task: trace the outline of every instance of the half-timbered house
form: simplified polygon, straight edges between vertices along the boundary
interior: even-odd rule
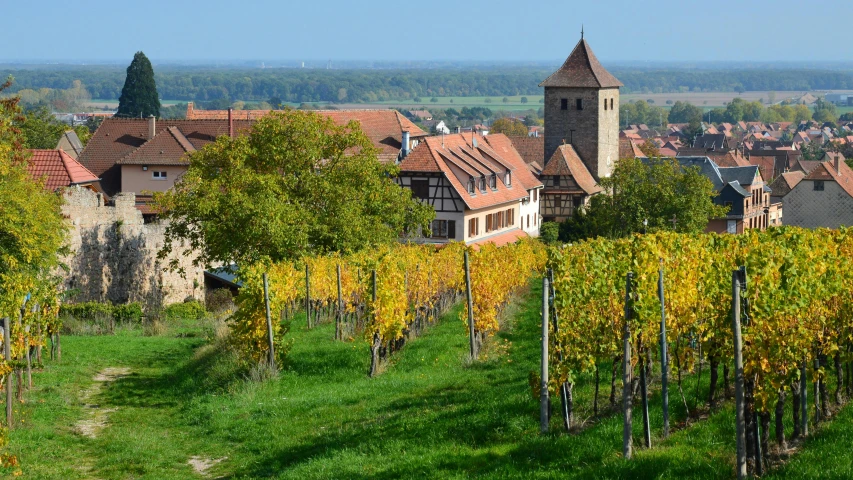
[[[412,190],[413,195],[432,206],[436,213],[429,237],[422,237],[423,241],[438,243],[461,241],[471,244],[488,241],[501,244],[513,241],[522,236],[538,236],[540,221],[537,213],[539,194],[542,184],[531,172],[508,138],[501,134],[485,137],[477,134],[466,133],[425,138],[401,163],[397,182]]]
[[[543,221],[561,222],[572,216],[577,209],[588,204],[590,197],[603,191],[594,179],[584,163],[579,157],[571,144],[563,144],[558,147],[539,176],[544,185],[542,192],[540,209]]]

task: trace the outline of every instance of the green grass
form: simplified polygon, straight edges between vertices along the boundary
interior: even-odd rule
[[[457,308],[397,354],[382,376],[370,380],[366,375],[369,358],[366,342],[334,343],[331,324],[308,331],[303,321],[294,323],[295,344],[287,370],[276,380],[247,382],[231,356],[218,352],[184,325],[162,337],[145,337],[137,330],[121,330],[114,336],[63,338],[63,362],[47,362],[45,370],[34,375],[36,385],[18,415],[25,422],[11,433],[11,450],[18,455],[26,478],[193,478],[189,457],[228,458],[211,470],[212,475],[230,478],[654,478],[731,478],[734,470],[733,415],[729,404],[706,420],[678,430],[668,440],[661,440],[660,397],[654,384],[651,405],[653,449],[637,448],[635,459],[627,463],[621,456],[621,417],[609,413],[576,434],[564,434],[555,415],[549,436],[538,433],[538,404],[529,391],[528,373],[539,368],[539,295],[531,291],[518,306],[513,322],[498,336],[481,361],[472,365],[466,360],[467,338]],[[775,475],[788,478],[829,476],[849,477],[853,458],[845,453],[853,431],[853,418],[848,408],[808,443],[804,451]],[[79,393],[92,385],[92,376],[105,367],[129,367],[133,373],[108,385],[93,402],[104,408],[115,408],[108,425],[95,439],[75,434],[74,425],[88,414]],[[583,377],[575,391],[576,419],[590,420],[594,382]],[[670,401],[676,426],[686,417],[676,386],[672,385]],[[610,365],[602,365],[602,406],[608,401]],[[691,409],[695,403],[696,377],[686,377],[684,385]],[[641,444],[641,411],[635,406],[634,445]],[[835,468],[823,468],[827,453],[839,459]],[[708,372],[699,384],[699,397],[705,398]]]

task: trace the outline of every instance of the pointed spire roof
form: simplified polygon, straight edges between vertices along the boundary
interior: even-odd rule
[[[561,67],[539,85],[541,87],[572,87],[595,88],[610,88],[623,86],[623,84],[605,69],[597,59],[585,39],[581,38],[577,45]]]

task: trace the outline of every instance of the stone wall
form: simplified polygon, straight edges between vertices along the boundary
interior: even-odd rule
[[[85,188],[75,187],[66,190],[62,213],[69,223],[69,242],[70,254],[63,260],[69,269],[64,275],[65,288],[79,290],[78,301],[106,301],[121,303],[135,301],[167,304],[179,302],[190,296],[204,300],[204,284],[203,269],[191,265],[195,256],[187,249],[181,248],[162,261],[156,257],[165,240],[165,225],[158,223],[145,224],[141,213],[135,206],[135,194],[125,193],[116,195],[112,206],[104,205],[103,197]],[[178,265],[186,269],[185,277],[166,268],[171,259],[178,259]]]
[[[613,163],[618,159],[619,107],[619,89],[575,88],[549,87],[545,89],[544,107],[545,113],[545,163],[549,160],[560,145],[564,143],[571,143],[581,159],[596,180],[609,175]],[[613,109],[604,110],[603,98],[614,99]],[[582,99],[583,110],[577,110],[577,99]],[[561,105],[564,98],[567,102],[567,109],[563,111]]]

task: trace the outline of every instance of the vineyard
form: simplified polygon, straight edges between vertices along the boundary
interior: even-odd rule
[[[489,243],[476,251],[458,243],[438,247],[430,245],[399,245],[343,257],[339,255],[308,257],[294,263],[261,264],[242,270],[239,275],[244,284],[237,301],[239,308],[232,319],[235,344],[256,361],[285,362],[291,345],[286,338],[289,320],[300,309],[305,313],[309,329],[323,322],[335,322],[334,340],[352,340],[361,336],[369,343],[371,357],[370,376],[375,375],[394,352],[402,348],[407,339],[417,336],[458,300],[466,283],[464,259],[471,258],[468,279],[473,310],[470,316],[467,302],[462,320],[470,321],[475,340],[472,355],[486,337],[497,331],[499,314],[519,288],[526,285],[531,274],[544,268],[547,253],[540,243],[531,240],[499,248]],[[273,311],[281,321],[268,320]]]
[[[713,412],[721,400],[719,370],[722,366],[724,391],[728,391],[730,378],[735,381],[738,407],[743,409],[743,439],[739,439],[738,452],[748,457],[751,472],[761,474],[771,458],[769,439],[771,415],[775,415],[776,449],[787,449],[783,424],[787,398],[792,398],[793,440],[808,434],[811,401],[815,423],[830,416],[829,375],[834,375],[833,404],[840,405],[851,392],[851,333],[853,329],[853,278],[853,231],[808,230],[785,228],[743,235],[707,235],[649,234],[618,241],[594,240],[551,250],[549,264],[553,270],[553,299],[549,316],[553,352],[550,358],[549,392],[561,398],[563,425],[571,430],[573,417],[572,390],[581,376],[595,375],[594,411],[599,412],[599,382],[601,365],[611,365],[609,403],[615,407],[617,395],[623,399],[622,411],[626,425],[623,453],[630,458],[632,451],[631,425],[633,400],[639,396],[643,403],[644,445],[650,447],[647,386],[654,365],[660,365],[664,413],[663,438],[669,434],[667,386],[669,376],[674,376],[677,397],[689,413],[682,375],[710,370],[707,406]],[[736,360],[742,352],[742,384],[738,381]],[[737,328],[733,329],[732,312],[737,311]],[[739,458],[738,469],[747,467],[746,460]],[[621,375],[623,392],[615,392]],[[810,400],[807,385],[815,386]],[[735,329],[743,336],[736,340]]]

